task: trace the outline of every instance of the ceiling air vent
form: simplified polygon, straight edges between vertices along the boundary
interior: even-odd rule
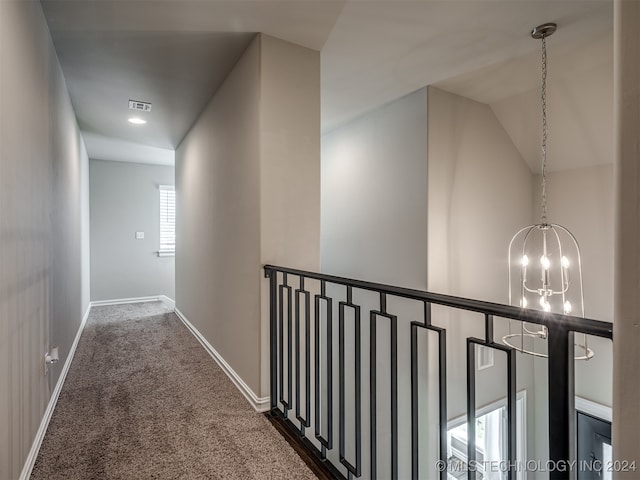
[[[152,104],[150,103],[133,100],[129,100],[129,108],[133,110],[146,112],[150,112]]]

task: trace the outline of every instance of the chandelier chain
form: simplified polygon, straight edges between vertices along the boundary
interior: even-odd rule
[[[541,206],[541,224],[547,224],[547,180],[546,176],[547,160],[547,117],[546,94],[547,64],[546,39],[543,34],[541,41],[542,41],[542,82],[541,93],[542,115],[542,149],[541,153],[542,161],[542,183]]]

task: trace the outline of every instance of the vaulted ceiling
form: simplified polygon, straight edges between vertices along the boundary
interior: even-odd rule
[[[555,171],[613,163],[613,36],[611,29],[592,33],[590,38],[556,43],[555,35],[547,40],[548,52],[547,105],[549,133],[547,149],[548,155],[548,171]],[[490,105],[497,118],[532,171],[539,174],[541,167],[541,59],[540,50],[532,53],[440,82],[438,87]]]
[[[444,0],[440,1],[366,0],[201,0],[99,1],[41,0],[89,153],[94,158],[135,156],[133,144],[171,151],[175,148],[257,31],[321,51],[322,99],[322,123],[325,131],[384,103],[430,83],[492,105],[497,116],[509,124],[510,109],[500,102],[530,93],[538,81],[536,57],[539,45],[527,35],[532,26],[551,20],[560,25],[552,41],[569,52],[612,30],[612,1],[569,0]],[[149,123],[142,128],[128,125],[127,99],[153,102]],[[587,71],[603,61],[601,50],[591,62],[588,54],[583,63]],[[527,159],[529,147],[523,144],[518,147]],[[158,149],[146,156],[158,156]],[[522,105],[532,104],[523,97]]]

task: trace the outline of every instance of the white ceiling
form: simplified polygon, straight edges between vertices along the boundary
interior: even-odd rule
[[[557,49],[588,43],[594,35],[603,35],[612,28],[612,1],[570,0],[444,0],[440,1],[366,0],[335,1],[331,0],[229,0],[83,1],[43,0],[43,4],[82,130],[91,134],[168,149],[174,149],[250,40],[252,32],[262,32],[321,51],[323,129],[327,131],[356,116],[430,83],[491,104],[498,113],[498,102],[530,91],[538,81],[537,69],[531,77],[527,57],[535,55],[540,45],[528,36],[531,26],[554,20],[560,28],[552,38]],[[155,103],[147,125],[140,128],[126,124],[126,101],[131,98]],[[91,157],[96,150],[91,140],[86,142]],[[497,71],[511,70],[511,74],[493,75]]]
[[[158,153],[165,160],[169,154],[158,149],[171,150],[175,149],[215,91],[247,47],[256,32],[262,32],[318,50],[322,47],[342,7],[342,2],[272,1],[212,1],[168,0],[132,1],[100,0],[96,1],[42,0],[43,7],[90,158],[112,158],[146,163]],[[152,102],[152,113],[137,115],[128,109],[128,99]],[[126,121],[131,116],[142,116],[149,122],[143,126],[133,126]]]
[[[54,32],[53,35],[80,127],[84,131],[143,144],[159,148],[172,149],[177,146],[215,90],[246,48],[254,35],[249,33],[204,33],[108,32]],[[139,113],[128,109],[129,99],[153,103],[151,114]],[[126,119],[133,116],[142,117],[149,122],[143,126],[132,126]]]

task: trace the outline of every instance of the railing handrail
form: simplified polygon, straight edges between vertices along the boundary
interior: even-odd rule
[[[337,276],[315,272],[271,265],[264,265],[265,274],[268,278],[271,272],[279,272],[357,288],[372,291],[389,294],[394,296],[424,301],[453,308],[485,314],[547,326],[560,326],[569,331],[613,339],[613,323],[581,317],[570,316],[557,313],[546,312],[490,302],[419,290]]]

